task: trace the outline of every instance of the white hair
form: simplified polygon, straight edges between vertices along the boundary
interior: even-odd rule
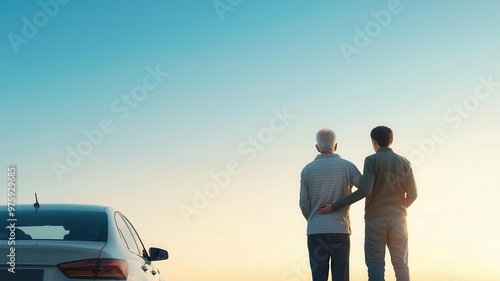
[[[330,129],[321,129],[316,135],[316,139],[320,152],[328,152],[332,151],[334,146],[336,143],[336,137],[334,132]]]

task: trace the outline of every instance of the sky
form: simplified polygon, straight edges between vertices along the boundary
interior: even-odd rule
[[[298,205],[300,171],[316,156],[315,135],[320,128],[332,128],[338,136],[338,154],[354,163],[362,173],[364,158],[373,153],[369,133],[374,126],[386,125],[394,130],[394,151],[412,161],[420,196],[409,209],[410,267],[413,281],[499,280],[499,216],[495,210],[500,195],[499,152],[500,134],[500,41],[500,1],[405,0],[363,1],[244,0],[142,1],[49,0],[33,1],[5,0],[0,2],[0,166],[5,192],[0,192],[0,200],[7,202],[7,169],[13,165],[18,169],[16,202],[33,204],[35,191],[41,203],[75,203],[109,205],[121,210],[134,224],[146,245],[164,248],[170,252],[169,260],[156,263],[167,280],[269,280],[292,281],[311,280],[307,257],[306,224]],[[363,202],[351,205],[351,280],[367,280],[363,254]],[[395,280],[390,262],[387,258],[386,280]]]

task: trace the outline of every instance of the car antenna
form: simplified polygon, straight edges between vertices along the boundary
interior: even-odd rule
[[[34,207],[36,211],[36,214],[37,212],[40,207],[40,205],[37,198],[37,193],[35,193],[35,201],[36,201],[33,206],[34,206]]]

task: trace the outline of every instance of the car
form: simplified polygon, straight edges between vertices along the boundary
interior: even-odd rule
[[[153,262],[168,259],[169,255],[167,251],[160,248],[152,247],[146,250],[136,230],[128,219],[120,212],[109,206],[88,205],[80,204],[37,204],[33,205],[0,205],[0,223],[6,227],[0,227],[0,281],[63,281],[92,280],[165,281]]]

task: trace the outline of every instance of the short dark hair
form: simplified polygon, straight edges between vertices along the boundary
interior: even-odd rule
[[[380,147],[387,147],[392,144],[393,140],[393,133],[391,129],[385,126],[380,126],[373,128],[370,134],[371,138],[377,142]]]

